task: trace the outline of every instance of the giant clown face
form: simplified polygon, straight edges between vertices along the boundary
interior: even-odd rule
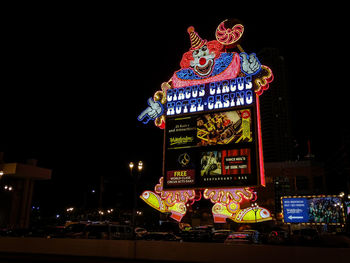
[[[215,55],[214,51],[210,53],[208,48],[207,45],[203,45],[201,48],[197,49],[192,52],[192,55],[194,59],[190,62],[191,67],[193,68],[196,73],[202,76],[206,76],[210,74],[212,70],[214,62]]]

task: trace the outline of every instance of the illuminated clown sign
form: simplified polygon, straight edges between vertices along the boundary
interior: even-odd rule
[[[231,28],[225,29],[225,21],[219,25],[216,34],[217,40],[210,41],[202,40],[193,27],[188,28],[188,32],[190,36],[191,44],[190,50],[184,54],[180,63],[181,69],[175,72],[170,81],[163,83],[160,90],[155,93],[153,98],[149,98],[148,103],[149,106],[138,116],[138,120],[146,124],[151,120],[154,120],[156,126],[164,129],[166,116],[172,116],[219,109],[253,104],[255,95],[260,95],[269,87],[269,83],[273,81],[273,75],[271,69],[264,65],[261,65],[255,53],[248,54],[244,52],[239,53],[233,52],[226,52],[228,48],[235,47],[235,43],[239,40],[243,32],[244,27],[239,24]]]
[[[173,218],[179,221],[186,212],[185,204],[192,203],[201,198],[203,190],[204,198],[213,200],[213,214],[216,221],[227,218],[240,222],[247,220],[251,213],[249,209],[240,209],[240,202],[254,199],[251,187],[265,185],[265,180],[262,147],[259,98],[268,87],[274,78],[270,68],[261,64],[255,53],[246,53],[238,43],[244,31],[243,25],[225,19],[218,27],[215,33],[216,40],[208,41],[200,37],[193,27],[189,27],[187,31],[191,45],[189,50],[183,54],[180,64],[180,69],[176,71],[168,82],[164,82],[159,90],[148,101],[148,107],[138,116],[138,120],[146,124],[151,120],[161,129],[165,129],[164,158],[163,176],[153,192],[148,190],[141,196],[143,200],[159,211],[173,213]],[[261,207],[258,221],[270,220],[270,213]],[[217,193],[227,198],[212,199]],[[232,50],[237,47],[239,52]],[[173,197],[170,201],[169,196]]]
[[[212,41],[203,40],[191,26],[188,31],[192,48],[184,54],[180,63],[181,68],[174,73],[168,88],[164,92],[166,96],[166,101],[163,105],[165,118],[165,150],[164,189],[188,188],[257,186],[265,184],[261,142],[260,125],[259,97],[273,78],[271,70],[267,67],[262,65],[255,54],[228,52],[225,40],[222,36]],[[243,32],[243,26],[239,26],[239,33]],[[187,162],[183,163],[183,156],[187,156]],[[220,30],[224,30],[221,25]]]

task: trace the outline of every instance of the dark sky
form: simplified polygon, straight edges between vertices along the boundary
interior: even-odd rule
[[[144,6],[124,6],[42,5],[14,6],[3,10],[7,13],[3,21],[2,49],[4,54],[1,89],[2,127],[0,131],[0,150],[5,152],[5,162],[17,161],[23,162],[28,158],[38,158],[38,165],[53,170],[51,198],[66,200],[95,184],[101,174],[122,179],[129,176],[127,166],[129,161],[144,160],[146,168],[144,181],[154,185],[161,172],[163,132],[151,124],[145,126],[137,121],[137,116],[147,105],[146,101],[159,89],[162,82],[169,80],[174,71],[178,70],[182,54],[191,47],[186,29],[192,25],[203,39],[215,40],[215,29],[225,18],[239,18],[246,27],[242,44],[247,53],[257,52],[264,47],[277,47],[284,58],[288,69],[289,85],[292,95],[293,117],[297,122],[297,134],[313,137],[332,136],[334,122],[339,129],[343,126],[346,103],[347,54],[345,18],[340,7],[322,6],[305,8],[299,4],[257,8],[242,4],[229,6],[221,2],[213,6],[183,6],[177,10],[168,7],[158,8],[154,11],[146,11]]]

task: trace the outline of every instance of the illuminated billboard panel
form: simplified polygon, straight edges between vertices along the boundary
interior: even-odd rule
[[[255,113],[253,108],[242,108],[228,111],[218,111],[207,113],[167,118],[165,133],[165,177],[164,188],[197,188],[231,186],[251,186],[259,184],[257,158],[257,142],[254,123],[255,117]]]
[[[244,143],[253,141],[253,126],[251,114],[251,109],[243,109],[239,110],[236,110],[220,112],[215,112],[206,114],[167,119],[166,135],[166,145],[167,149],[173,149],[194,147],[223,145],[232,144]]]
[[[199,185],[207,187],[236,186],[257,185],[255,158],[252,153],[252,148],[235,148],[233,149],[229,149],[213,150],[200,152],[200,176],[198,177]]]
[[[178,149],[170,151],[167,155],[167,164],[166,162],[167,167],[165,177],[167,184],[170,188],[175,187],[175,188],[179,187],[188,186],[193,187],[196,181],[195,176],[197,164],[196,157],[196,152],[192,149],[187,148],[186,150]]]
[[[197,119],[197,130],[198,146],[219,145],[223,145],[232,143],[247,142],[252,142],[252,126],[251,113],[250,109],[245,109],[243,110],[237,110],[225,112],[215,113],[200,115]]]
[[[284,223],[295,223],[318,224],[342,224],[344,221],[344,212],[342,206],[342,199],[336,196],[303,196],[301,197],[282,197],[282,205],[283,217]]]

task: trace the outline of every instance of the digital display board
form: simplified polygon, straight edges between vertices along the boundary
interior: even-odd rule
[[[253,131],[252,114],[250,109],[237,110],[211,113],[177,118],[167,118],[166,139],[166,143],[167,149],[189,148],[203,146],[210,146],[225,145],[252,142],[253,140]]]
[[[344,202],[346,209],[346,216],[350,216],[350,201],[346,201]]]
[[[344,221],[344,212],[342,206],[342,198],[335,196],[304,196],[302,197],[282,197],[282,203],[283,219],[285,223],[296,223],[319,224],[342,224]]]
[[[165,169],[166,179],[164,183],[164,188],[175,188],[190,187],[194,188],[257,185],[259,184],[257,158],[257,142],[254,122],[256,117],[254,107],[231,110],[218,111],[167,118],[165,133]]]

